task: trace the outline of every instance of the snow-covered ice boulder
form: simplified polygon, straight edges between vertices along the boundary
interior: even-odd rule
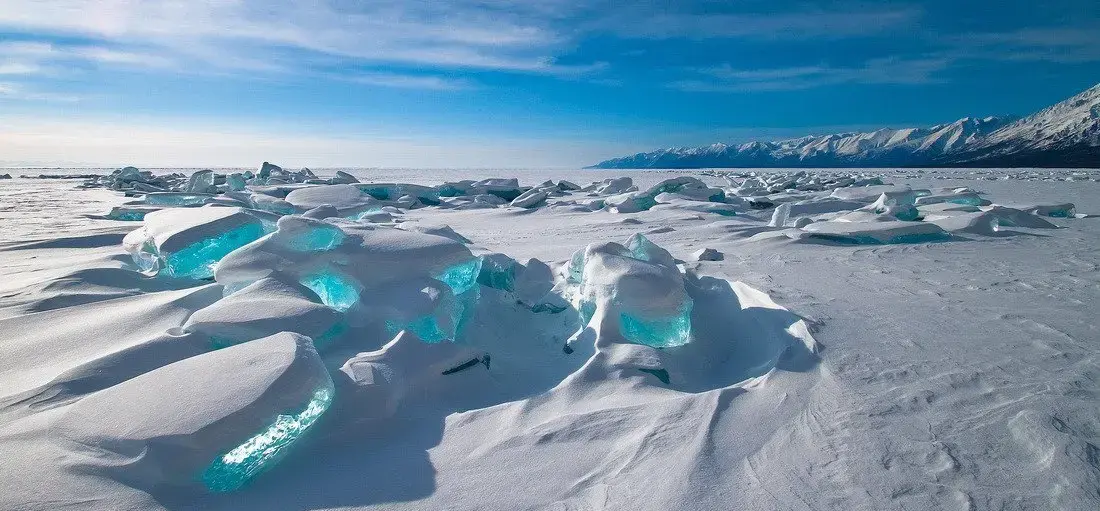
[[[597,185],[594,191],[600,195],[613,195],[636,190],[630,177],[621,177],[617,178],[607,179]]]
[[[520,187],[518,179],[514,178],[505,179],[501,178],[491,178],[472,183],[467,194],[471,195],[490,194],[498,197],[507,202],[513,201],[521,195],[525,190]]]
[[[201,484],[214,492],[234,491],[279,462],[327,410],[333,398],[333,384],[310,339],[293,333],[280,334],[192,357],[162,367],[81,399],[53,427],[64,448],[73,451],[68,460],[84,471],[100,474],[147,490]]]
[[[218,282],[234,290],[268,277],[301,284],[315,293],[324,304],[349,315],[358,322],[385,323],[387,330],[421,325],[425,329],[417,334],[426,340],[436,341],[443,339],[423,332],[427,330],[452,336],[467,311],[468,300],[476,301],[477,281],[481,263],[464,244],[449,237],[339,219],[319,220],[295,216],[286,216],[279,219],[275,233],[230,254],[218,265],[215,276]]]
[[[265,227],[260,219],[239,208],[223,207],[204,207],[189,209],[167,209],[146,214],[142,227],[128,234],[123,241],[123,246],[141,270],[162,272],[168,276],[200,279],[212,277],[214,267],[221,259],[234,250],[266,235]]]
[[[373,208],[377,209],[382,205],[379,200],[362,191],[358,185],[325,185],[296,189],[287,194],[285,201],[302,211],[309,210],[324,205],[330,205],[338,209],[341,216],[356,215]]]
[[[286,331],[298,333],[311,338],[319,345],[338,333],[343,320],[337,311],[322,304],[318,296],[301,284],[282,282],[272,278],[264,278],[192,314],[183,326],[183,330],[200,332],[208,336],[215,347],[222,347],[240,343]]]
[[[581,190],[580,186],[576,184],[566,180],[560,180],[557,185],[560,190],[564,192],[577,191]]]
[[[1071,218],[1075,216],[1076,212],[1074,203],[1062,203],[1060,204],[1045,204],[1020,207],[1019,209],[1036,215],[1057,218]]]
[[[343,171],[336,171],[335,176],[329,179],[329,184],[352,184],[359,183],[359,180],[350,174]]]
[[[867,222],[843,222],[835,221],[815,222],[804,227],[803,231],[809,233],[809,237],[846,244],[896,244],[946,241],[950,239],[950,235],[940,227],[932,223],[899,221]]]
[[[657,204],[656,200],[642,192],[628,192],[609,197],[603,201],[603,205],[613,212],[620,213],[634,213],[648,210]]]
[[[213,171],[209,170],[201,170],[192,174],[184,191],[190,193],[212,193],[216,191],[214,184],[215,178]]]
[[[510,204],[510,206],[528,209],[537,207],[544,202],[549,196],[549,192],[536,188],[534,188],[522,194],[515,199]]]
[[[914,196],[908,192],[883,192],[874,203],[856,210],[892,217],[898,220],[907,221],[916,221],[920,216],[920,212],[914,205]]]
[[[578,284],[574,301],[584,325],[595,330],[601,338],[614,343],[614,338],[626,342],[658,347],[672,347],[688,343],[691,336],[691,314],[693,303],[685,291],[683,278],[671,255],[642,236],[637,234],[628,241],[630,248],[616,243],[591,244],[585,249],[574,254],[569,269],[571,279]]]
[[[243,191],[246,189],[247,183],[246,179],[242,173],[230,173],[226,178],[226,189],[229,191]]]
[[[282,215],[297,213],[299,208],[287,201],[279,198],[264,194],[254,193],[246,197],[253,208]]]
[[[927,216],[925,221],[933,223],[950,232],[961,232],[991,236],[1003,232],[1003,228],[1010,227],[1045,229],[1057,228],[1057,226],[1038,216],[1017,209],[998,206],[991,206],[975,212],[944,212]]]
[[[686,199],[699,201],[722,202],[726,199],[723,189],[710,187],[697,178],[688,176],[681,176],[662,181],[643,192],[647,197],[655,198],[659,195],[667,193],[676,195]]]
[[[853,201],[860,201],[866,203],[871,203],[878,199],[884,193],[900,203],[907,203],[912,204],[919,193],[908,186],[900,185],[874,185],[872,186],[857,186],[841,188],[837,188],[832,192],[831,197],[842,200]],[[902,197],[912,197],[912,199],[902,199]]]

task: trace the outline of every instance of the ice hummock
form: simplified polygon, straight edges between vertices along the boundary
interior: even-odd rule
[[[900,221],[880,222],[815,222],[802,229],[808,233],[808,237],[845,244],[864,245],[897,244],[939,242],[951,240],[951,235],[935,224]]]
[[[122,245],[131,255],[136,265],[142,270],[160,272],[168,276],[201,279],[212,277],[217,263],[232,251],[264,236],[268,230],[261,219],[240,208],[218,207],[206,207],[193,209],[166,209],[146,214],[142,227],[126,236]]]
[[[477,301],[482,259],[472,254],[465,244],[450,237],[349,220],[338,217],[319,219],[293,215],[280,218],[274,233],[231,253],[218,264],[215,276],[218,282],[230,289],[240,289],[264,278],[273,278],[298,284],[310,290],[323,304],[347,316],[347,322],[362,325],[376,325],[389,335],[405,329],[415,331],[420,338],[430,342],[455,340]]]
[[[690,342],[692,301],[684,289],[684,280],[671,255],[638,233],[630,238],[626,246],[615,243],[592,244],[572,257],[570,273],[577,286],[574,300],[585,325],[608,335],[619,335],[628,342],[663,348],[679,346]]]

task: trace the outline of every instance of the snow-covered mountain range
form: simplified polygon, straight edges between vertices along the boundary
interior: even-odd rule
[[[928,166],[991,167],[1100,167],[1100,83],[1076,96],[1022,119],[1002,117],[964,118],[952,123],[925,128],[883,129],[866,133],[844,133],[765,142],[755,141],[737,145],[716,144],[693,148],[672,148],[607,160],[591,168],[699,168],[840,167]]]

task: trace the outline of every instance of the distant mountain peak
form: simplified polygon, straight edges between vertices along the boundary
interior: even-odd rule
[[[996,116],[962,118],[950,123],[924,128],[879,129],[874,131],[818,135],[772,141],[752,141],[736,145],[718,143],[698,148],[671,148],[603,161],[592,168],[725,168],[927,166],[982,166],[1100,167],[1100,83],[1079,94],[1024,118]]]

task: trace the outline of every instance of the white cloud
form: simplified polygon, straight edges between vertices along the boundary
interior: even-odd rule
[[[31,64],[16,62],[12,63],[0,63],[0,75],[26,75],[39,73],[42,69],[36,64]]]
[[[55,102],[56,103],[71,103],[80,101],[80,97],[76,95],[50,92],[44,92],[28,88],[22,84],[9,82],[5,83],[0,82],[0,105],[5,101]]]
[[[406,2],[391,0],[359,3],[312,0],[271,1],[247,0],[6,0],[0,4],[0,26],[32,33],[76,35],[124,45],[155,47],[177,59],[202,58],[212,65],[229,66],[246,59],[267,56],[277,58],[290,50],[359,60],[461,68],[483,68],[552,73],[558,71],[550,51],[564,40],[531,14],[524,2],[507,3],[466,0],[446,2]],[[190,52],[196,46],[202,51]]]
[[[169,59],[149,53],[120,50],[104,46],[71,44],[67,45],[35,41],[9,41],[0,43],[0,66],[7,65],[25,71],[17,74],[35,74],[47,72],[51,67],[61,64],[68,65],[75,62],[103,65],[131,66],[147,68],[152,67],[169,67],[173,64]]]
[[[1057,27],[1029,28],[1004,32],[971,33],[948,38],[957,46],[948,53],[958,59],[985,59],[1011,61],[1040,61],[1058,63],[1075,63],[1100,62],[1100,26],[1092,26],[1071,27],[1067,26]]]
[[[720,14],[660,13],[645,18],[643,23],[620,20],[605,28],[619,35],[626,37],[659,39],[678,38],[698,39],[721,38],[760,39],[837,39],[879,33],[915,22],[922,14],[919,9],[905,7],[896,9],[874,9],[862,11],[811,10],[777,13]]]
[[[871,59],[857,67],[836,67],[825,65],[745,70],[733,68],[728,63],[717,67],[694,70],[705,77],[670,82],[669,87],[690,92],[735,92],[803,90],[826,86],[845,84],[917,84],[936,83],[941,80],[935,75],[949,66],[950,59],[932,57],[912,59],[889,58]]]
[[[556,57],[569,52],[586,34],[610,33],[629,38],[837,38],[879,33],[916,21],[922,12],[910,7],[886,9],[855,6],[845,10],[802,9],[791,12],[751,13],[710,12],[712,5],[630,3],[612,4],[599,0],[384,0],[362,1],[328,0],[5,0],[0,3],[0,27],[32,34],[73,35],[109,43],[116,51],[135,50],[135,57],[112,60],[132,64],[150,63],[136,56],[146,51],[171,61],[198,61],[221,69],[268,70],[301,70],[300,62],[345,59],[353,62],[453,69],[474,68],[549,74],[573,74],[598,71],[606,65],[563,65]],[[111,60],[108,55],[99,55],[101,61]]]
[[[383,87],[447,91],[464,90],[474,88],[474,86],[469,80],[448,78],[439,76],[398,74],[394,73],[364,73],[345,77],[345,79],[352,82]]]

